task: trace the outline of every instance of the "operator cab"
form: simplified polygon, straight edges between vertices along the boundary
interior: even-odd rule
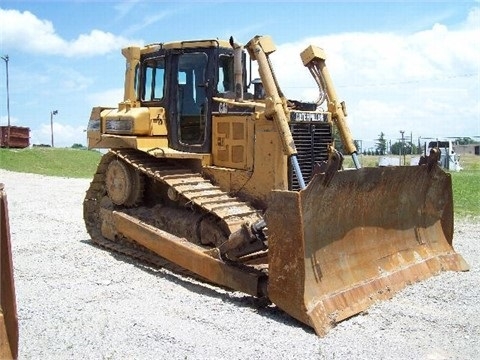
[[[234,51],[226,42],[214,40],[160,44],[158,50],[142,55],[137,72],[136,91],[142,107],[164,107],[167,123],[169,147],[181,151],[200,153],[211,153],[211,142],[212,112],[214,108],[218,109],[218,104],[211,99],[216,96],[229,97],[234,93]]]

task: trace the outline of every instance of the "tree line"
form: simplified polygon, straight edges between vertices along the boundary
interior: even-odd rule
[[[377,155],[377,156],[389,154],[398,155],[410,154],[419,155],[423,154],[425,150],[423,144],[421,144],[421,138],[418,138],[417,145],[407,137],[402,140],[397,141],[393,143],[389,143],[385,137],[385,133],[381,132],[376,140],[375,147],[368,149],[362,149],[358,140],[354,141],[357,148],[364,155]],[[452,142],[458,145],[467,145],[477,143],[471,137],[463,137],[461,138],[456,138]],[[335,130],[334,134],[335,148],[340,152],[344,153],[339,133]]]
[[[389,153],[387,146],[387,140],[385,139],[385,135],[382,131],[376,141],[376,146],[373,155],[384,155],[388,153],[395,155],[409,154],[413,154],[420,155],[424,153],[424,144],[421,144],[421,138],[418,138],[418,142],[419,143],[415,144],[407,138],[403,139],[390,145]],[[469,137],[465,137],[461,138],[456,138],[451,142],[457,145],[466,145],[476,143],[473,139]],[[365,150],[363,152],[365,155]]]

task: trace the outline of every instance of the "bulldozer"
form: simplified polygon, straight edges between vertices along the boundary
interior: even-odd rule
[[[9,225],[7,196],[4,190],[4,184],[0,182],[0,280],[1,278],[0,287],[0,359],[17,359],[18,355],[18,343],[19,339],[18,326],[18,320],[16,306],[16,301],[14,281],[10,234]]]
[[[366,310],[373,302],[390,298],[406,285],[432,276],[444,270],[468,271],[468,264],[453,248],[453,208],[451,176],[437,166],[438,150],[423,158],[422,165],[384,168],[361,166],[356,146],[347,123],[346,104],[338,99],[326,62],[326,54],[322,48],[310,44],[299,56],[319,89],[318,101],[289,100],[281,90],[270,58],[277,48],[270,36],[255,36],[244,45],[232,38],[166,42],[123,48],[122,53],[126,60],[124,97],[117,107],[93,107],[87,128],[88,148],[109,150],[102,157],[84,200],[84,221],[93,242],[104,248],[125,253],[140,260],[171,265],[180,272],[229,289],[265,299],[322,336],[338,322]],[[353,168],[343,167],[344,155],[351,156]],[[335,140],[339,136],[344,151],[336,151]]]

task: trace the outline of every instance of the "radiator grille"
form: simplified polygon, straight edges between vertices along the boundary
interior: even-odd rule
[[[305,183],[306,185],[310,181],[315,163],[317,162],[326,161],[328,158],[328,145],[332,143],[332,131],[330,123],[326,122],[291,122],[290,125],[291,130],[297,150],[297,156],[301,171],[303,175]],[[289,190],[299,190],[298,180],[292,167],[289,163]]]

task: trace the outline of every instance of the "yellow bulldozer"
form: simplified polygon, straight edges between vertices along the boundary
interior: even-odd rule
[[[122,49],[126,64],[124,98],[116,108],[93,107],[87,130],[89,148],[110,149],[102,158],[84,200],[84,219],[92,240],[103,247],[151,261],[172,264],[182,271],[218,285],[267,299],[298,320],[312,327],[320,337],[334,324],[364,310],[375,301],[388,298],[410,283],[424,279],[445,270],[468,270],[467,262],[452,249],[453,227],[452,187],[450,175],[438,168],[436,151],[423,158],[422,165],[409,167],[362,168],[355,145],[347,125],[345,104],[338,99],[327,68],[323,49],[310,45],[299,55],[321,92],[318,101],[310,102],[288,99],[281,90],[270,59],[276,48],[270,36],[256,36],[244,45],[233,40],[202,40],[167,42]],[[354,169],[343,169],[343,154],[335,150],[335,132],[339,133],[345,154],[352,157]],[[258,78],[252,76],[254,63],[258,64]]]
[[[4,188],[4,184],[0,183],[0,281],[0,359],[16,359],[18,355],[18,340],[19,336],[18,329],[18,323],[14,282],[12,257],[9,224],[7,197]]]

